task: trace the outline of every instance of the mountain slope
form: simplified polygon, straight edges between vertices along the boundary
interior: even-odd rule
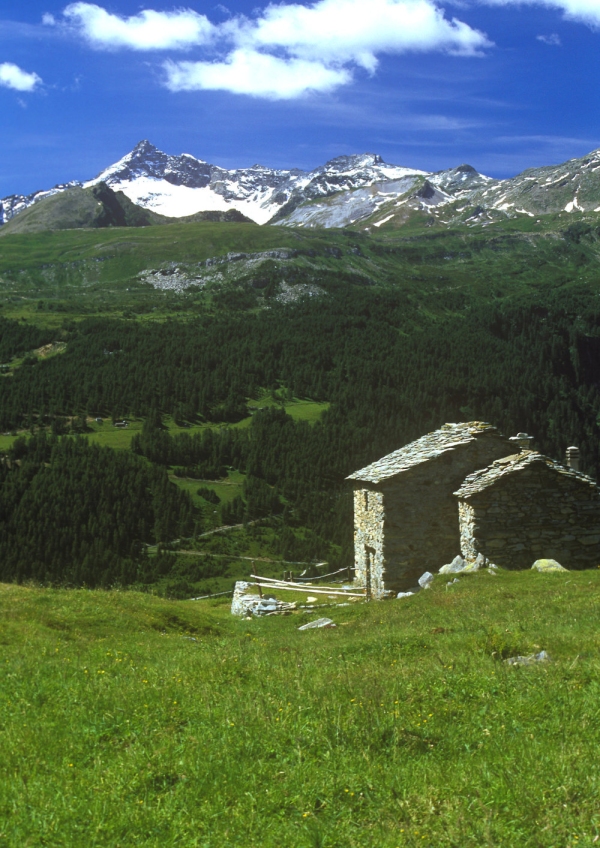
[[[561,212],[600,211],[600,150],[561,164],[528,170],[508,180],[497,180],[480,174],[468,164],[433,173],[387,164],[376,154],[341,156],[312,171],[273,169],[260,165],[238,170],[227,170],[186,154],[171,156],[159,150],[148,141],[142,141],[126,156],[87,183],[71,183],[27,196],[12,196],[0,201],[0,225],[25,209],[75,188],[91,188],[103,182],[116,192],[122,192],[132,203],[158,215],[182,219],[201,213],[242,215],[258,224],[273,223],[287,226],[318,227],[359,227],[400,226],[420,216],[430,223],[458,224],[487,223],[523,215],[534,216]]]
[[[183,221],[191,223],[201,221],[250,223],[249,219],[233,209],[223,212],[200,212],[183,219],[176,219],[163,216],[135,204],[122,192],[115,192],[103,181],[87,188],[72,185],[64,191],[46,196],[21,211],[0,228],[0,235],[6,235],[70,229],[76,229],[116,227],[146,227]]]
[[[45,197],[19,213],[0,229],[0,235],[69,229],[141,226],[146,226],[163,222],[161,216],[135,205],[122,192],[116,193],[102,182],[90,188],[84,188],[73,186],[62,192]]]

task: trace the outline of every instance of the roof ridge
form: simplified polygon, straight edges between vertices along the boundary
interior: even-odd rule
[[[495,460],[491,465],[476,471],[468,475],[459,488],[454,494],[460,498],[465,498],[480,492],[496,483],[504,477],[535,463],[540,463],[566,476],[585,482],[597,485],[594,479],[583,473],[575,470],[537,451],[522,451],[522,452]]]
[[[440,455],[453,448],[473,441],[478,434],[489,433],[500,434],[496,427],[486,422],[478,421],[469,422],[447,423],[437,430],[431,432],[372,463],[348,476],[346,479],[374,483],[378,483]]]

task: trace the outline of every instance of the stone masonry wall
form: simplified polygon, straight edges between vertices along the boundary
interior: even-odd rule
[[[394,591],[403,591],[415,586],[419,577],[426,571],[437,572],[441,566],[451,561],[460,551],[457,500],[453,493],[460,485],[467,475],[512,452],[514,448],[508,441],[497,437],[483,437],[445,452],[404,472],[381,486],[384,495],[385,517],[383,562],[385,587]]]
[[[459,503],[459,514],[462,555],[472,561],[479,552],[502,568],[529,569],[535,560],[541,558],[554,558],[568,569],[581,569],[600,565],[600,493],[595,483],[582,475],[578,478],[556,473],[544,467],[530,466],[510,475],[484,490]]]
[[[475,510],[471,504],[461,499],[458,505],[458,511],[461,553],[464,558],[469,561],[474,561],[478,554],[476,536],[476,514]]]
[[[362,587],[369,587],[372,598],[382,598],[385,592],[384,579],[383,541],[384,521],[384,501],[382,492],[372,489],[363,488],[354,490],[354,518],[355,582]]]

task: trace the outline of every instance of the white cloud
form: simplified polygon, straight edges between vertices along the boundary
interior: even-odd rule
[[[50,26],[54,26],[56,25],[56,21],[55,16],[49,13],[45,13],[42,17],[42,21],[43,25]]]
[[[564,13],[565,18],[586,24],[595,28],[600,27],[600,4],[599,0],[483,0],[490,5],[539,5],[560,10]]]
[[[557,33],[553,33],[548,35],[540,35],[536,36],[536,39],[548,45],[553,46],[561,46],[562,43],[560,38]]]
[[[100,6],[85,2],[71,3],[64,11],[65,18],[93,47],[138,50],[177,49],[211,45],[210,61],[165,62],[166,84],[172,90],[217,89],[270,98],[293,98],[309,91],[328,91],[352,81],[354,67],[358,66],[375,73],[381,54],[434,51],[466,56],[480,55],[491,44],[484,34],[455,18],[449,19],[435,0],[314,0],[311,4],[289,3],[270,4],[250,17],[238,15],[216,24],[190,9],[178,9],[171,12],[143,11],[135,16],[126,18],[110,13]]]
[[[43,82],[36,73],[29,73],[20,69],[17,65],[10,63],[2,63],[0,66],[0,85],[21,92],[30,92]]]
[[[372,73],[377,69],[379,54],[413,51],[441,51],[462,55],[477,55],[490,44],[485,35],[457,20],[447,20],[442,10],[429,0],[321,0],[311,5],[290,4],[270,5],[254,19],[238,16],[218,26],[219,36],[234,49],[219,62],[167,62],[167,86],[173,90],[216,89],[273,98],[293,98],[310,91],[329,91],[353,80],[351,65],[359,65]]]
[[[66,7],[63,13],[67,20],[76,27],[90,44],[95,47],[112,49],[125,48],[142,51],[152,50],[185,49],[195,45],[207,43],[210,39],[215,28],[206,17],[188,9],[182,9],[171,12],[159,12],[151,10],[144,10],[137,15],[125,18],[108,12],[97,5],[85,2],[75,2]]]
[[[237,49],[221,62],[167,62],[164,67],[167,73],[167,87],[173,91],[210,90],[225,90],[235,93],[275,99],[288,99],[298,97],[310,91],[326,92],[349,82],[352,78],[349,70],[341,68],[331,68],[320,62],[295,58],[285,59],[247,49]]]
[[[269,5],[257,20],[242,28],[239,36],[257,47],[286,49],[295,56],[332,62],[355,62],[372,72],[377,65],[377,53],[401,53],[409,51],[443,51],[464,55],[475,55],[490,44],[484,34],[455,19],[447,20],[442,9],[429,0],[321,0],[310,6],[295,4]]]

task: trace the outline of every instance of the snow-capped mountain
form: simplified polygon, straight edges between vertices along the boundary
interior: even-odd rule
[[[497,180],[481,175],[470,164],[434,173],[387,164],[379,155],[367,154],[337,157],[312,171],[272,169],[258,164],[246,169],[228,170],[186,154],[171,156],[159,150],[148,141],[142,141],[129,154],[88,182],[62,185],[27,196],[16,195],[0,200],[0,225],[39,200],[73,186],[90,187],[102,181],[140,206],[170,217],[182,217],[200,212],[236,210],[259,224],[270,223],[289,226],[334,227],[353,225],[379,227],[390,222],[400,224],[416,211],[446,222],[485,222],[518,215],[536,215],[559,212],[600,211],[600,150],[559,165],[528,170],[509,180]]]
[[[312,198],[352,189],[378,181],[420,172],[388,165],[379,157],[371,154],[339,157],[312,172],[297,170],[273,170],[258,164],[246,169],[226,170],[186,154],[170,156],[160,151],[147,141],[143,141],[128,155],[92,180],[89,185],[103,181],[116,191],[122,191],[135,203],[167,216],[180,217],[202,211],[235,209],[260,224],[266,223],[290,204],[296,205]]]
[[[331,194],[309,203],[299,204],[284,217],[280,215],[288,211],[285,207],[272,223],[308,227],[343,227],[364,223],[377,228],[395,219],[400,224],[412,210],[430,213],[468,197],[475,192],[496,182],[490,178],[480,175],[472,166],[462,165],[456,168],[432,174],[410,172],[399,179],[391,178],[374,182],[364,187]]]
[[[419,175],[425,172],[386,164],[379,156],[372,154],[339,157],[312,171],[272,169],[259,165],[244,169],[227,170],[198,159],[189,154],[171,156],[159,150],[147,141],[142,141],[128,155],[88,182],[71,184],[88,187],[104,181],[115,191],[121,191],[136,204],[170,217],[182,217],[204,211],[223,211],[235,209],[260,224],[268,222],[286,206],[292,208],[311,199],[353,189],[382,180],[396,179],[408,175]],[[63,190],[67,186],[57,186],[49,192],[41,192],[27,197],[19,196],[0,201],[0,222],[8,220],[15,214],[48,194]]]

